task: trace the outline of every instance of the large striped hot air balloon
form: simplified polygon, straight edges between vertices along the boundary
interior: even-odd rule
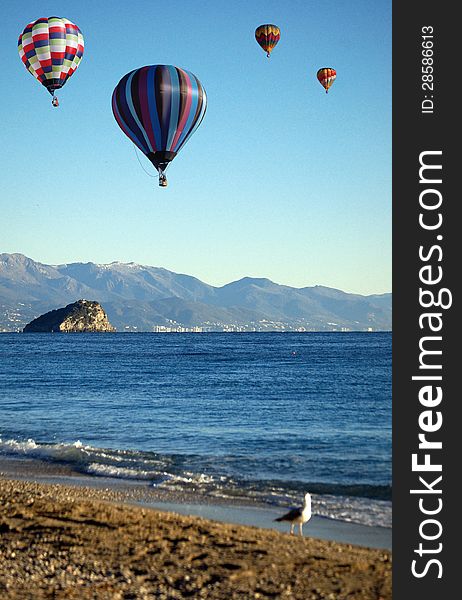
[[[207,101],[205,90],[195,75],[190,72],[171,65],[152,65],[136,69],[125,75],[115,87],[112,97],[112,107],[115,119],[122,130],[147,157],[159,172],[159,185],[165,187],[167,183],[164,171],[201,123],[206,111]]]
[[[58,101],[55,95],[55,91],[63,86],[76,70],[82,58],[84,50],[84,41],[83,36],[79,28],[66,18],[54,17],[36,19],[36,22],[29,23],[19,37],[18,44],[19,55],[24,64],[29,71],[50,93],[53,97],[52,104],[58,107]]]
[[[272,51],[278,42],[280,38],[280,28],[272,24],[265,24],[258,27],[255,32],[255,37],[257,42],[267,54],[268,59]]]
[[[318,80],[325,89],[327,94],[330,87],[334,82],[336,78],[336,73],[335,69],[331,68],[322,68],[318,70],[317,75]]]

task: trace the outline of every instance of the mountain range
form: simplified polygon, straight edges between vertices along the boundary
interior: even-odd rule
[[[48,265],[33,260],[19,253],[9,254],[0,254],[0,331],[20,331],[30,321],[43,313],[82,299],[93,300],[102,304],[110,321],[120,331],[180,331],[184,330],[209,331],[283,331],[287,330],[328,331],[336,330],[375,331],[391,330],[391,294],[367,295],[352,294],[319,285],[311,287],[296,288],[277,284],[265,278],[246,277],[219,287],[209,285],[190,275],[180,274],[162,268],[130,263],[113,262],[109,264],[79,263]]]

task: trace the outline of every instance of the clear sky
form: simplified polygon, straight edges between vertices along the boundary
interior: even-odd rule
[[[2,93],[0,97],[2,182],[0,194],[0,252],[19,252],[44,263],[133,261],[193,275],[212,285],[221,285],[245,276],[267,277],[278,283],[299,287],[319,284],[363,294],[391,292],[391,0],[169,0],[47,2],[6,0],[3,4],[0,72]],[[111,112],[111,93],[121,77],[132,69],[151,64],[172,64],[194,72],[208,92],[208,110],[201,125],[170,166],[168,188],[162,188],[140,168],[132,143],[120,130]],[[49,93],[27,72],[17,53],[17,38],[29,21],[54,15],[68,18],[79,26],[85,38],[85,53],[78,69],[58,94],[61,107],[53,109]],[[253,37],[256,26],[272,22],[281,28],[281,38],[269,61]],[[327,96],[315,77],[319,67],[335,67],[338,77]],[[139,152],[145,168],[155,174],[149,161]]]

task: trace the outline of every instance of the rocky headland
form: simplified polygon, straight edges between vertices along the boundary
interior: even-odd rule
[[[25,326],[23,330],[24,333],[37,332],[62,332],[67,333],[84,332],[115,332],[115,328],[111,325],[103,308],[98,302],[81,299],[65,307],[50,311],[38,317]]]

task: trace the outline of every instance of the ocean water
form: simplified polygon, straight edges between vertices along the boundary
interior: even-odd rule
[[[313,493],[315,514],[371,525],[391,526],[391,333],[329,333],[70,334],[0,334],[0,458],[21,457],[35,458],[67,466],[80,473],[142,482],[165,490],[190,491],[205,498],[246,499],[278,506],[298,505],[306,490]]]

